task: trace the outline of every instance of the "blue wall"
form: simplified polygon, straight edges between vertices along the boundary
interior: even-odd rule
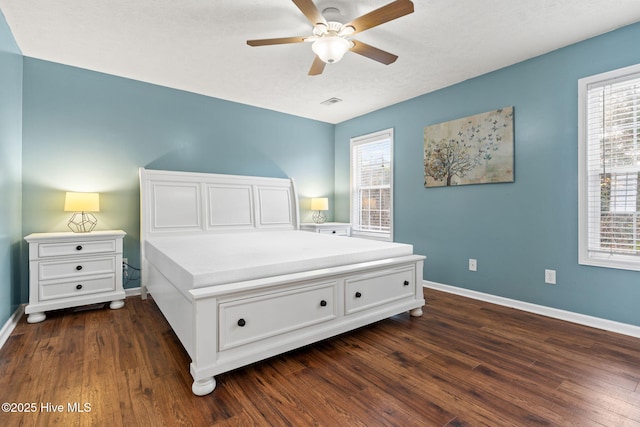
[[[96,215],[99,222],[96,229],[122,229],[126,231],[124,254],[132,265],[139,266],[139,205],[138,168],[163,169],[295,178],[302,206],[309,197],[332,196],[334,185],[334,126],[329,124],[140,82],[25,57],[24,66],[23,193],[23,234],[65,230],[69,214],[62,211],[65,191],[96,191],[101,193],[101,211]],[[302,220],[310,220],[310,212],[303,211]],[[139,286],[138,281],[128,287]]]
[[[23,59],[2,13],[0,11],[0,327],[8,320],[20,301],[19,289],[20,277],[19,259],[22,238],[21,233],[21,174],[22,84],[22,73]]]
[[[391,127],[395,129],[395,240],[413,243],[417,252],[427,255],[424,278],[433,281],[640,326],[640,273],[577,265],[577,82],[578,78],[640,62],[640,23],[334,126],[288,115],[21,56],[2,17],[0,25],[0,189],[3,202],[0,213],[0,322],[5,321],[19,302],[27,302],[26,274],[19,286],[20,268],[16,267],[22,236],[32,232],[65,230],[68,214],[62,212],[64,190],[102,192],[99,229],[121,228],[127,231],[125,254],[135,266],[139,264],[139,219],[137,167],[295,177],[303,204],[309,196],[335,196],[335,220],[348,221],[349,138]],[[423,130],[425,126],[510,105],[515,107],[515,183],[427,189],[423,187]],[[548,268],[557,270],[557,286],[545,285],[543,271]],[[467,270],[468,258],[478,258],[478,272]],[[23,248],[22,269],[26,271],[26,253]]]
[[[351,137],[391,127],[395,128],[395,240],[414,244],[417,253],[427,255],[424,278],[428,280],[528,302],[636,325],[640,325],[640,273],[578,265],[577,79],[640,62],[640,23],[618,30],[411,100],[336,125],[336,220],[348,221],[349,212],[349,141]],[[515,183],[424,189],[423,184],[423,132],[425,126],[496,109],[505,106],[515,106]],[[544,284],[544,269],[557,269],[557,285]],[[468,272],[468,258],[478,259],[478,272]]]

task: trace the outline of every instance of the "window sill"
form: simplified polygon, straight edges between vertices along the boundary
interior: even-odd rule
[[[359,231],[352,229],[351,236],[354,237],[376,240],[392,242],[393,240],[391,233],[378,233]]]
[[[588,266],[608,268],[627,270],[636,271],[640,271],[640,262],[636,259],[629,259],[629,257],[613,256],[604,256],[584,256],[579,258],[579,264]]]

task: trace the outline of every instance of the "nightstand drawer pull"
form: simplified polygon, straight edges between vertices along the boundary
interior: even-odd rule
[[[241,318],[242,319],[239,319],[237,323],[239,325],[237,326],[243,327],[247,324],[246,323],[245,319]]]
[[[403,286],[409,286],[410,282],[406,280],[405,280],[403,284],[405,285]]]
[[[336,234],[336,231],[334,230],[333,229],[332,234]]]
[[[75,269],[78,271],[81,271],[83,267],[81,266],[83,265],[77,265]]]
[[[322,307],[326,307],[327,305],[327,301],[325,300],[321,300],[320,305]]]
[[[77,251],[81,251],[83,248],[83,246],[81,245],[77,245],[76,248]]]
[[[363,297],[362,296],[361,292],[356,292],[355,295],[356,299],[357,298]]]
[[[77,286],[76,284],[76,289],[79,290],[81,290],[83,288],[82,284],[78,284]]]

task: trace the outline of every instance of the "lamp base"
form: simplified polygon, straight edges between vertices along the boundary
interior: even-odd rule
[[[313,215],[312,216],[313,221],[317,224],[321,224],[325,222],[326,221],[326,217],[324,213],[321,211],[315,211]]]
[[[93,214],[85,212],[77,212],[73,214],[68,223],[68,227],[74,232],[79,233],[83,233],[90,232],[94,229],[97,224],[97,220]]]

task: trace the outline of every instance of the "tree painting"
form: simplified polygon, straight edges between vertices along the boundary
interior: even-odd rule
[[[513,182],[513,154],[514,150],[513,137],[513,107],[505,107],[497,110],[426,127],[424,131],[424,157],[425,187],[432,187],[503,182]]]

